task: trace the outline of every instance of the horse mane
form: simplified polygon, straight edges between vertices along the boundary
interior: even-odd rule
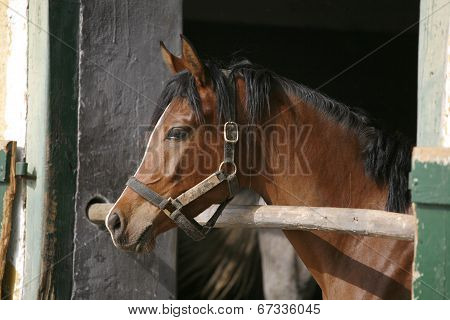
[[[396,212],[406,212],[410,205],[411,199],[410,192],[408,188],[408,176],[411,166],[412,143],[399,132],[391,133],[381,129],[378,125],[360,109],[351,108],[303,85],[282,77],[263,67],[251,63],[247,60],[242,60],[227,66],[210,61],[205,64],[210,81],[211,80],[217,96],[219,123],[227,120],[234,111],[235,91],[235,80],[238,76],[244,79],[246,87],[246,110],[249,120],[249,124],[256,124],[276,113],[270,103],[271,89],[278,84],[287,94],[295,96],[338,123],[355,133],[359,140],[365,165],[366,174],[373,179],[378,185],[388,185],[389,192],[385,210]],[[205,119],[202,111],[200,98],[192,75],[187,72],[181,72],[168,81],[159,99],[152,120],[153,126],[157,121],[174,97],[181,97],[187,99],[199,123],[204,123]],[[222,70],[227,70],[227,75]]]

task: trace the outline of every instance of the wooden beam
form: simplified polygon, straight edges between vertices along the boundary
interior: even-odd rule
[[[16,191],[15,169],[16,149],[16,142],[12,141],[6,141],[2,140],[0,143],[0,220],[0,300],[2,300],[4,295],[2,291],[2,282],[5,271],[6,263],[6,257],[11,236],[11,230],[13,218],[13,204]]]
[[[414,238],[415,218],[411,215],[374,210],[339,208],[327,208],[323,207],[317,208],[290,206],[237,206],[229,205],[217,221],[216,228],[271,228],[291,230],[315,230],[344,232],[361,235],[412,241]],[[94,204],[89,208],[88,215],[92,223],[103,224],[106,216],[112,206],[111,204]],[[215,210],[208,210],[195,219],[201,224],[205,224]]]

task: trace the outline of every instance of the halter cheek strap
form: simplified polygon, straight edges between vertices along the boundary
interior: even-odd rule
[[[196,241],[204,239],[213,227],[225,207],[238,191],[240,187],[238,179],[236,175],[237,168],[235,162],[235,146],[238,141],[239,136],[237,123],[230,121],[224,124],[224,159],[217,171],[196,185],[174,199],[170,198],[165,198],[157,193],[134,177],[132,177],[128,180],[127,185],[129,187],[150,203],[156,206],[162,211],[189,236]],[[217,210],[204,226],[200,225],[197,221],[184,215],[181,211],[185,206],[202,196],[217,186],[222,183],[227,183],[228,187],[228,196],[226,200],[220,204]],[[225,170],[225,166],[231,166],[231,173]]]

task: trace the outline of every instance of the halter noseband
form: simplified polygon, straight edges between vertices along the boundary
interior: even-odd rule
[[[232,120],[225,123],[224,128],[224,159],[217,171],[174,199],[170,198],[165,198],[157,193],[134,177],[132,177],[128,180],[127,185],[129,187],[150,203],[156,206],[162,211],[174,222],[189,236],[196,241],[203,240],[213,227],[225,207],[239,190],[239,183],[236,174],[237,168],[235,162],[235,146],[239,138],[239,131],[238,124]],[[221,203],[216,211],[203,227],[197,221],[184,215],[180,210],[190,203],[199,198],[212,189],[222,183],[227,181],[229,193],[227,199]],[[227,165],[231,165],[232,169],[231,173],[226,172],[224,168]]]

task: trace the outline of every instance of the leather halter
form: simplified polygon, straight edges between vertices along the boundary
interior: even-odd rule
[[[174,199],[170,198],[165,198],[134,177],[132,177],[128,180],[127,185],[129,187],[150,203],[156,206],[162,211],[186,233],[190,237],[196,241],[203,240],[213,227],[225,207],[239,190],[239,183],[236,174],[237,168],[235,162],[235,146],[239,138],[239,129],[237,123],[233,121],[227,121],[224,126],[224,158],[217,171]],[[188,204],[199,198],[223,182],[228,183],[228,196],[226,200],[220,204],[217,210],[204,226],[200,225],[197,221],[184,215],[181,211]],[[228,173],[224,168],[231,165],[232,171]]]

